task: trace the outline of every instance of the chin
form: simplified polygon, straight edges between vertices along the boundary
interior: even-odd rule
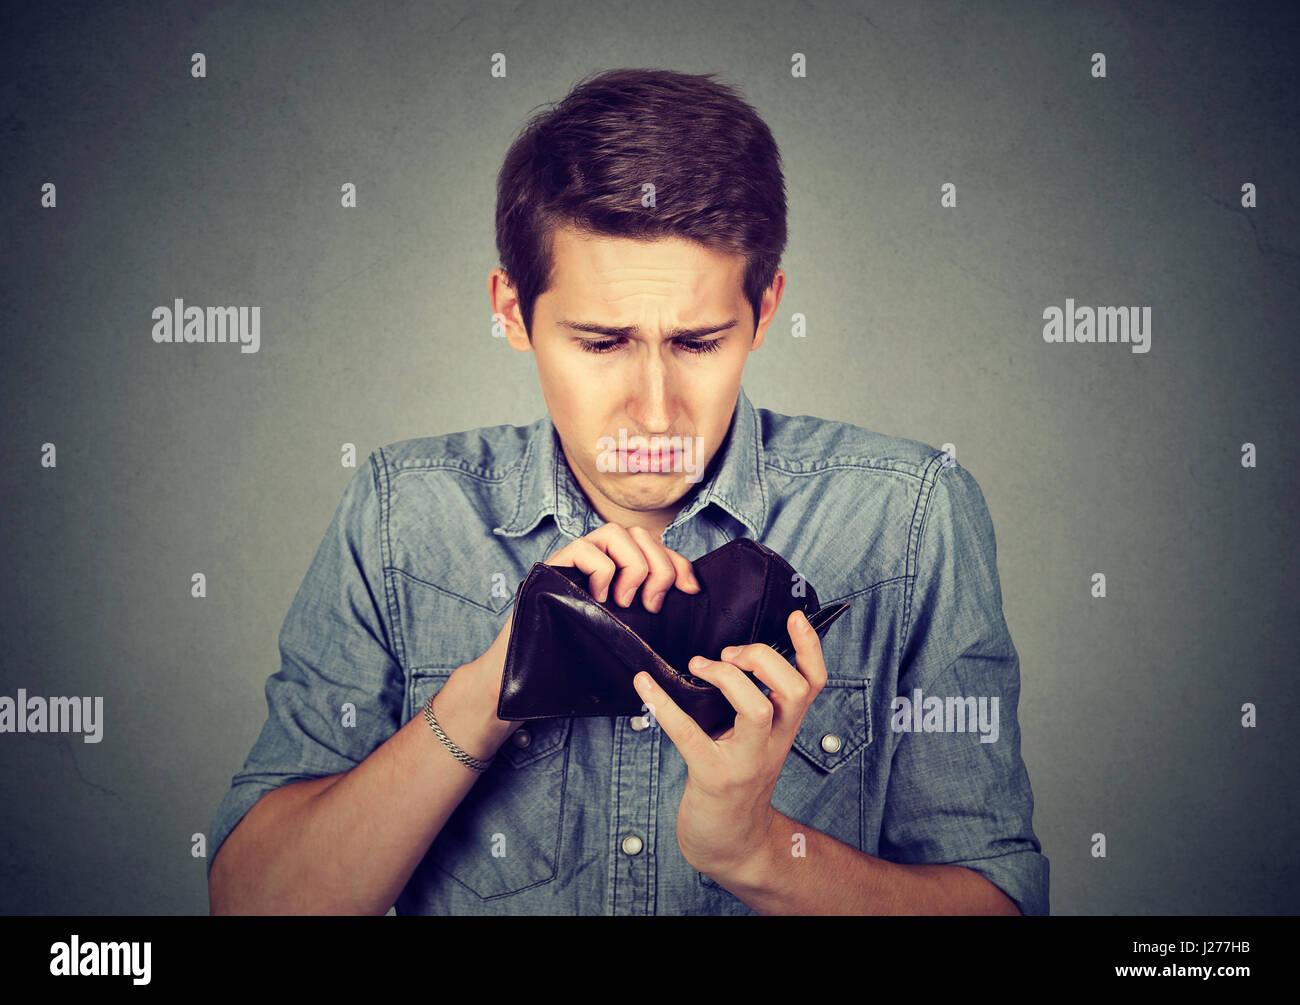
[[[656,486],[651,483],[635,490],[626,484],[618,487],[621,491],[612,491],[605,494],[626,508],[635,509],[661,509],[678,501],[684,493],[682,483],[678,481]]]

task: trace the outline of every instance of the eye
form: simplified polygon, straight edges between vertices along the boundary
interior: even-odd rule
[[[704,340],[682,339],[675,342],[689,353],[701,355],[718,351],[721,339]],[[580,340],[582,351],[598,354],[608,353],[618,348],[626,339],[622,337],[603,340]]]
[[[598,341],[584,339],[580,341],[580,345],[583,351],[600,354],[611,351],[624,340],[621,338]]]

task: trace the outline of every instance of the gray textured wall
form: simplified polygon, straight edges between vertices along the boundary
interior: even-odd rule
[[[834,418],[956,449],[983,488],[996,527],[1007,620],[1022,658],[1024,747],[1057,914],[1296,911],[1296,563],[1290,519],[1297,490],[1297,15],[1249,5],[811,3],[443,4],[33,4],[0,39],[4,260],[1,470],[5,520],[0,694],[104,695],[104,737],[0,734],[0,912],[205,913],[205,863],[190,851],[261,728],[279,625],[349,478],[338,449],[503,422],[526,424],[545,410],[531,360],[489,336],[495,170],[526,114],[595,69],[643,65],[724,74],[767,118],[782,149],[791,200],[783,314],[747,367],[743,384],[756,406]],[[261,349],[153,344],[151,310],[173,302],[262,305]],[[1041,311],[1069,298],[1090,305],[1151,305],[1152,346],[1045,344]],[[359,208],[339,208],[342,182],[358,184]],[[806,340],[787,333],[794,311],[808,316]],[[942,183],[957,184],[958,208],[940,208]],[[208,597],[189,596],[193,571],[207,574]],[[207,55],[207,78],[190,77],[191,53]],[[791,53],[807,54],[808,77],[791,77]],[[1240,726],[1245,701],[1258,704],[1258,728]],[[1244,182],[1258,186],[1258,208],[1240,207]],[[39,205],[44,182],[57,184],[57,209]],[[507,78],[488,75],[496,51],[507,53]],[[1258,467],[1241,466],[1242,443],[1257,444]],[[40,466],[44,442],[57,444],[57,468]],[[1108,578],[1106,599],[1089,595],[1095,571]],[[1107,858],[1091,856],[1093,833],[1107,834]],[[1105,52],[1106,78],[1092,77],[1090,55]]]

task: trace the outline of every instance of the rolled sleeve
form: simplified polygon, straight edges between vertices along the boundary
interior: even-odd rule
[[[1021,754],[1018,722],[1019,660],[1003,615],[993,527],[980,486],[964,468],[939,466],[921,527],[914,587],[909,607],[910,624],[900,663],[898,695],[914,702],[920,690],[921,705],[908,717],[898,703],[890,720],[897,739],[882,822],[880,854],[893,862],[955,865],[973,870],[1002,890],[1025,915],[1048,914],[1049,863],[1032,828],[1033,795]],[[985,698],[986,717],[961,729],[957,718],[925,721],[927,698],[947,699]],[[998,714],[992,716],[993,698],[998,700]]]
[[[266,793],[287,783],[342,773],[357,765],[399,728],[403,710],[404,678],[390,631],[384,576],[379,465],[374,453],[347,484],[340,503],[282,625],[279,635],[280,668],[265,684],[268,716],[257,740],[218,809],[209,832],[208,872],[223,842],[252,806]]]

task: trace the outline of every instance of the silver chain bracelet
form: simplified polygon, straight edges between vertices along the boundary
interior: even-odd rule
[[[460,748],[448,738],[436,720],[432,708],[435,693],[427,701],[424,707],[424,716],[435,734],[452,755],[458,760],[474,771],[485,772],[490,766],[491,762],[477,759]]]

